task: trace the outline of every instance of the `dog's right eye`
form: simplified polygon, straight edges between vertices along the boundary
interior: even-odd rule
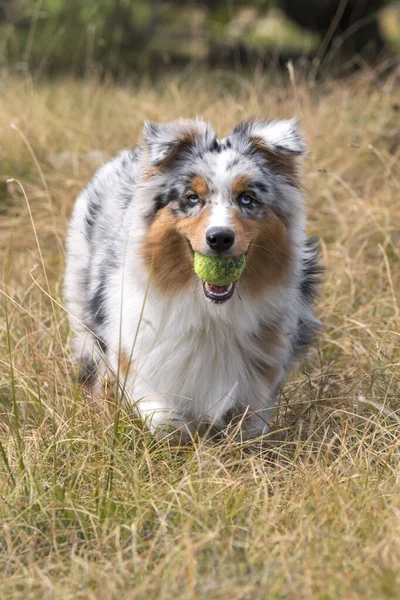
[[[196,194],[189,194],[191,195],[187,196],[187,199],[191,204],[196,205],[200,200],[199,196]]]
[[[254,200],[253,197],[248,194],[245,193],[241,195],[239,199],[239,204],[244,207],[248,207],[252,205]]]

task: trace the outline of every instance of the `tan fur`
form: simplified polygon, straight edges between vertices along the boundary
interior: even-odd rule
[[[177,231],[189,240],[193,250],[200,253],[205,253],[207,250],[205,235],[206,230],[210,217],[210,209],[207,207],[200,212],[199,216],[186,218],[177,219]]]
[[[248,190],[249,182],[249,178],[245,175],[239,175],[241,176],[237,177],[232,186],[232,190],[233,194],[238,195]]]
[[[146,182],[147,181],[154,176],[160,173],[160,169],[157,167],[149,167],[144,173],[143,178],[142,176],[142,181]]]
[[[188,242],[180,233],[178,229],[181,219],[175,218],[168,206],[159,211],[149,228],[142,248],[142,252],[145,263],[151,273],[152,280],[165,292],[172,294],[179,292],[188,284],[193,275],[193,259]],[[186,219],[186,221],[193,221],[193,219]]]
[[[128,376],[132,366],[132,362],[130,358],[126,353],[122,352],[121,353],[119,359],[120,378],[125,378]]]
[[[239,291],[242,284],[253,295],[258,295],[268,287],[283,283],[290,273],[292,253],[287,231],[282,221],[270,208],[263,220],[245,218],[235,211],[232,216],[236,234],[235,255],[246,254],[246,267],[239,282]]]
[[[162,169],[167,168],[171,166],[175,159],[182,151],[186,146],[190,146],[194,145],[195,141],[195,137],[194,133],[190,131],[187,131],[182,134],[181,138],[177,141],[170,153],[165,157],[160,166]]]
[[[186,146],[194,145],[195,141],[195,133],[190,131],[184,132],[179,140],[177,140],[170,152],[165,157],[163,161],[158,165],[154,167],[150,167],[146,170],[142,179],[144,181],[148,181],[152,177],[158,174],[164,170],[170,167],[176,158],[182,151]]]
[[[197,193],[201,198],[205,198],[208,193],[208,187],[207,183],[204,178],[198,175],[197,175],[192,179],[191,186],[193,192]]]
[[[253,145],[264,153],[267,161],[272,170],[282,175],[292,185],[298,189],[300,189],[301,185],[298,173],[296,162],[293,156],[288,155],[276,154],[266,147],[260,138],[253,138]]]

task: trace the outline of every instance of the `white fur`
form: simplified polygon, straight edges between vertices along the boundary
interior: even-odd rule
[[[229,227],[231,224],[231,212],[229,209],[229,207],[223,204],[216,203],[213,207],[211,213],[208,226],[209,228],[217,226],[222,227]]]

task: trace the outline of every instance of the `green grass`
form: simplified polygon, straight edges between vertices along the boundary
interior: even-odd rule
[[[290,88],[261,74],[252,81],[222,71],[212,75],[188,74],[152,85],[116,87],[110,82],[61,80],[38,85],[2,75],[0,89],[0,598],[25,599],[245,599],[394,599],[400,596],[400,537],[399,444],[400,424],[399,329],[400,236],[398,110],[400,100],[395,73],[383,80],[362,74],[342,82],[302,83]],[[182,449],[156,444],[130,412],[117,410],[110,424],[96,414],[82,391],[74,384],[66,314],[62,307],[64,234],[75,196],[96,169],[94,150],[109,156],[136,141],[144,118],[159,120],[199,114],[213,121],[221,135],[246,116],[277,117],[299,115],[311,149],[303,169],[309,207],[309,231],[321,237],[326,274],[317,312],[325,326],[319,341],[282,388],[275,426],[263,447],[242,445],[229,438],[222,444],[200,443]]]

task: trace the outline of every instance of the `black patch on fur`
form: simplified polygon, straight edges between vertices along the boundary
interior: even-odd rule
[[[90,387],[95,384],[98,369],[98,365],[95,357],[87,353],[82,357],[80,364],[79,365],[77,381],[81,384]],[[96,336],[96,344],[102,353],[105,354],[107,348],[106,344],[100,337]]]
[[[222,147],[218,139],[215,137],[210,147],[210,151],[213,152],[220,153],[222,149]]]
[[[173,201],[176,200],[179,194],[178,189],[174,187],[169,190],[168,191],[166,195],[166,203],[168,204]]]
[[[225,144],[226,148],[230,149],[232,146],[232,144],[229,138],[227,140],[226,138]]]
[[[316,320],[311,320],[307,321],[299,317],[295,339],[293,347],[293,352],[295,357],[301,357],[304,353],[309,345],[314,342],[317,336],[318,331],[321,327],[320,323]]]
[[[286,146],[282,146],[278,144],[273,144],[274,150],[276,152],[288,155],[298,155],[303,153],[300,151],[295,150],[287,148]]]
[[[160,210],[167,206],[171,202],[177,199],[178,195],[179,195],[178,191],[175,187],[171,187],[166,193],[160,193],[155,196],[153,203],[154,204],[153,209],[151,216],[153,216]]]
[[[97,345],[103,353],[106,353],[107,347],[107,346],[104,340],[101,338],[97,336],[96,337],[96,343]]]
[[[85,385],[89,387],[93,385],[95,381],[97,369],[96,363],[93,357],[84,357],[79,364],[78,375],[78,380],[81,385]]]
[[[105,278],[102,278],[95,292],[88,302],[87,309],[89,315],[93,323],[94,327],[101,325],[105,322],[106,318],[105,297]]]
[[[304,299],[307,303],[313,303],[317,296],[317,289],[320,282],[323,271],[323,268],[320,263],[320,258],[319,241],[317,237],[312,237],[307,239],[306,243],[307,253],[303,261],[302,270],[302,276],[300,284],[301,293]]]
[[[168,203],[167,199],[165,194],[159,193],[154,199],[154,213],[156,213],[167,205]]]
[[[320,255],[318,237],[311,237],[306,242],[306,246],[308,250],[306,257],[304,259],[302,269],[302,278],[300,284],[303,302],[311,307],[315,302],[317,295],[317,289],[320,282],[323,269],[319,261]],[[308,321],[303,318],[299,318],[298,324],[293,346],[293,351],[295,356],[301,356],[309,345],[314,341],[321,326],[319,322],[311,317]]]
[[[89,197],[86,214],[85,213],[86,229],[87,235],[90,241],[92,227],[96,219],[97,214],[101,204],[99,195],[97,191],[92,187],[88,191]]]
[[[105,301],[106,279],[104,274],[93,296],[89,300],[87,306],[87,311],[93,333],[96,338],[96,343],[99,349],[106,354],[107,346],[100,334],[101,327],[106,320],[107,316]],[[107,266],[110,268],[111,264]]]
[[[251,187],[255,189],[255,190],[259,190],[262,193],[266,194],[269,192],[269,188],[264,182],[258,181],[254,181],[256,182],[253,182]]]

